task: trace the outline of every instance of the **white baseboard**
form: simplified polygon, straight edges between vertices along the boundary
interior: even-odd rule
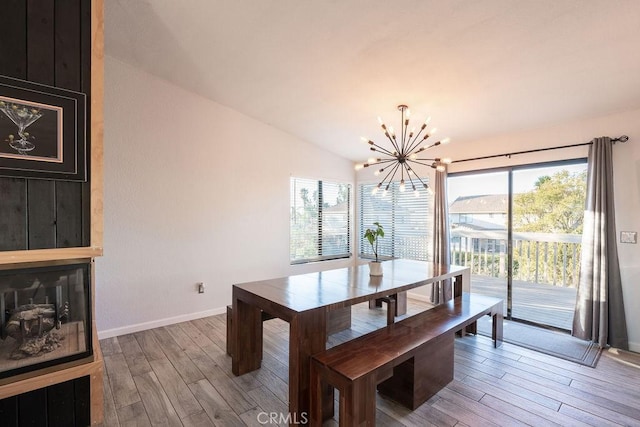
[[[419,301],[430,303],[431,303],[430,297],[425,295],[411,292],[407,292],[407,298],[412,299]]]
[[[221,314],[226,312],[226,306],[219,308],[193,313],[167,318],[116,328],[98,331],[98,339],[104,339],[129,334],[155,328],[188,321],[210,316]]]
[[[640,343],[629,342],[629,350],[635,352],[640,353]]]

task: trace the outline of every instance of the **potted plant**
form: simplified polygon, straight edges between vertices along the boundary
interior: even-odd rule
[[[373,252],[375,256],[375,261],[369,261],[370,275],[373,276],[382,276],[383,273],[381,263],[378,258],[378,248],[379,238],[384,237],[384,233],[382,225],[378,222],[374,222],[375,229],[367,229],[364,234],[364,236],[368,241],[372,247]]]

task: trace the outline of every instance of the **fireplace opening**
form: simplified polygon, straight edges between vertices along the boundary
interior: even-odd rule
[[[90,279],[90,263],[72,263],[74,264],[43,266],[0,271],[0,379],[51,366],[85,358],[92,355]]]

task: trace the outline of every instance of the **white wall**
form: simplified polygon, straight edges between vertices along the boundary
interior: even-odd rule
[[[616,144],[613,151],[615,171],[614,176],[617,237],[619,243],[620,231],[640,231],[640,109],[593,119],[573,122],[553,127],[483,139],[456,146],[455,141],[446,147],[447,151],[444,155],[451,157],[455,160],[502,153],[587,142],[595,137],[604,136],[616,137],[627,134],[630,138],[629,142]],[[633,351],[640,351],[640,244],[628,244],[618,243],[619,256],[630,346]],[[549,151],[540,153],[514,156],[510,159],[502,158],[464,163],[455,163],[449,168],[451,172],[547,161],[570,158],[587,157],[588,147],[570,149]]]
[[[333,261],[299,266],[289,266],[289,176],[309,177],[354,182],[352,163],[260,122],[173,85],[108,56],[105,60],[105,177],[104,257],[97,259],[96,278],[96,318],[100,339],[220,312],[231,302],[231,285],[235,283],[345,266],[354,260]],[[196,282],[205,282],[206,293],[196,293]]]

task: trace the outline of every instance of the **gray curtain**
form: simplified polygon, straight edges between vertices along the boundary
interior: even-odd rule
[[[447,200],[447,173],[446,170],[442,172],[435,171],[434,198],[434,223],[433,227],[434,263],[446,265],[450,264],[449,235],[448,209]],[[431,301],[435,304],[439,304],[451,298],[452,292],[450,280],[434,283],[432,288]]]
[[[576,307],[574,315],[572,335],[595,342],[602,347],[608,345],[622,349],[628,349],[628,339],[616,242],[614,210],[612,148],[613,143],[609,137],[595,138],[589,150],[588,167],[587,194],[582,241],[582,251]]]

